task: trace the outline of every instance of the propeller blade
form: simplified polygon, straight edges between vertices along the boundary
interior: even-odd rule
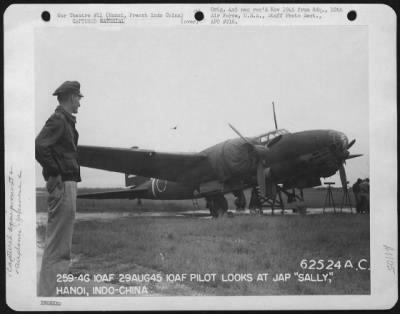
[[[356,158],[364,155],[360,154],[352,154],[354,155],[350,155],[346,157],[346,161],[348,159]]]
[[[274,102],[272,102],[273,106],[273,113],[274,117],[275,129],[277,130],[278,129],[276,117],[275,108]]]
[[[261,196],[264,197],[266,196],[266,185],[265,174],[265,170],[263,165],[261,161],[260,161],[257,166],[257,181],[260,191]]]
[[[266,146],[262,145],[257,145],[251,142],[246,138],[232,125],[228,123],[228,124],[233,131],[238,135],[248,144],[253,148],[256,153],[258,158],[266,160],[267,154],[269,150]]]
[[[354,138],[347,146],[347,149],[349,149],[353,146],[356,141]]]
[[[254,146],[254,144],[252,143],[247,139],[234,127],[229,123],[228,122],[229,127],[240,137],[246,142],[251,145]]]
[[[266,187],[265,188],[265,194],[272,199],[275,200],[277,192],[277,186],[275,182],[273,180],[271,170],[270,168],[266,168],[264,172],[265,176]]]
[[[347,190],[347,178],[344,166],[342,165],[344,164],[341,164],[339,170],[340,177],[343,189]]]

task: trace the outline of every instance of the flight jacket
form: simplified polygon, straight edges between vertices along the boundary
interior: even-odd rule
[[[35,143],[35,158],[43,168],[43,176],[47,182],[49,176],[54,176],[61,175],[63,181],[81,181],[80,172],[80,168],[77,159],[77,145],[79,135],[75,127],[76,119],[72,114],[68,113],[65,109],[60,106],[58,106],[55,111],[46,123],[36,138]]]

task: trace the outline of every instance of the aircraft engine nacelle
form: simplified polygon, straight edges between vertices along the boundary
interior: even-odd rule
[[[218,144],[205,151],[209,156],[211,164],[219,179],[222,180],[233,176],[245,174],[256,170],[257,164],[257,158],[252,147],[241,139],[232,139]]]

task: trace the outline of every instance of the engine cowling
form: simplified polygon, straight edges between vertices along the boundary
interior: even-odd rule
[[[233,139],[217,144],[206,151],[210,158],[211,163],[214,170],[220,180],[224,180],[233,176],[238,176],[256,170],[257,164],[256,156],[254,155],[254,151],[252,147],[241,139]]]

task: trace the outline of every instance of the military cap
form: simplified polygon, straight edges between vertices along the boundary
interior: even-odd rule
[[[54,91],[53,96],[56,96],[60,94],[75,94],[81,96],[79,97],[83,97],[83,96],[80,92],[80,83],[76,81],[66,81],[63,83]]]

